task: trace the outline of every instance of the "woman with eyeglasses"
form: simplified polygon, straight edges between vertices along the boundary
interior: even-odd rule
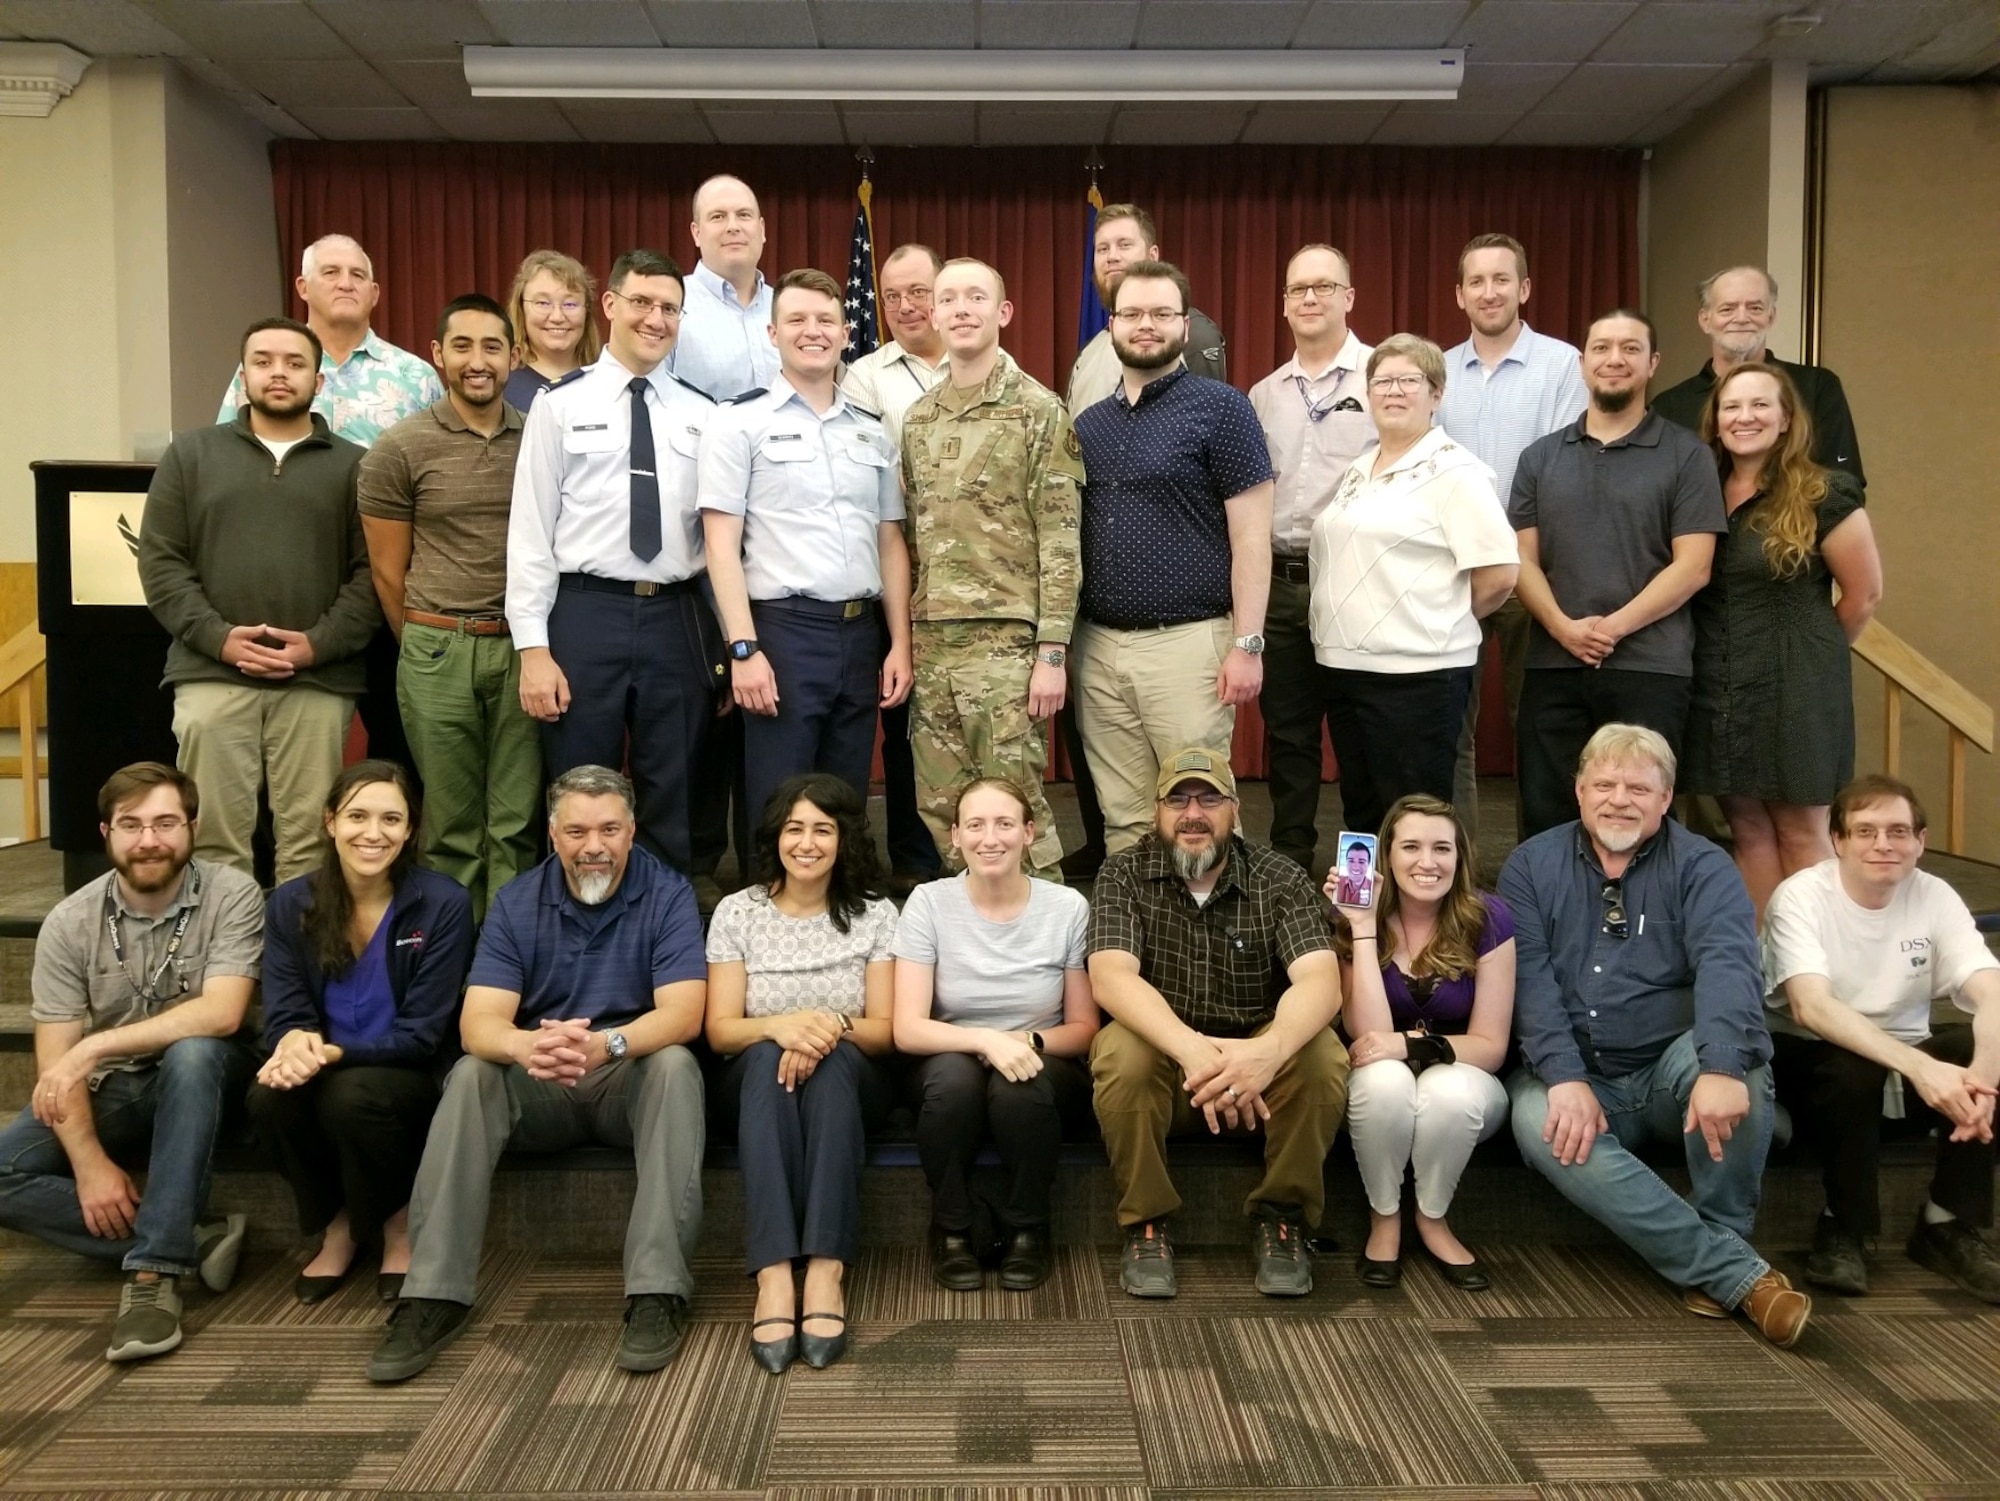
[[[569,379],[598,358],[604,344],[596,322],[596,289],[594,279],[581,263],[557,250],[541,249],[529,253],[517,271],[508,303],[514,336],[517,365],[506,386],[505,401],[524,414],[540,393]]]
[[[379,1298],[394,1301],[410,1261],[408,1203],[444,1072],[458,1053],[456,1020],[474,943],[468,892],[448,877],[417,866],[416,818],[408,774],[393,761],[365,760],[344,770],[323,802],[324,847],[318,869],[278,886],[267,903],[262,984],[267,1058],[249,1092],[248,1112],[296,1199],[302,1232],[321,1241],[293,1285],[300,1303],[319,1303],[337,1291],[365,1250],[380,1244]]]
[[[1376,346],[1366,365],[1368,403],[1380,442],[1355,460],[1314,525],[1309,550],[1311,630],[1330,735],[1338,765],[1345,826],[1374,829],[1397,797],[1414,792],[1451,797],[1457,741],[1483,642],[1479,622],[1509,597],[1519,568],[1515,537],[1486,465],[1432,424],[1447,378],[1439,347],[1412,334],[1395,334]]]
[[[1349,1037],[1348,1127],[1370,1209],[1370,1230],[1356,1267],[1364,1285],[1386,1289],[1401,1279],[1402,1190],[1406,1167],[1414,1173],[1417,1233],[1423,1249],[1447,1283],[1471,1292],[1491,1284],[1485,1268],[1452,1231],[1445,1218],[1473,1147],[1497,1132],[1507,1115],[1507,1094],[1498,1077],[1508,1054],[1516,974],[1512,915],[1499,897],[1476,890],[1471,842],[1449,803],[1420,793],[1396,800],[1380,829],[1388,879],[1377,879],[1375,903],[1350,904],[1337,872],[1329,875],[1327,893],[1337,906],[1336,950],[1342,962],[1343,1027]]]

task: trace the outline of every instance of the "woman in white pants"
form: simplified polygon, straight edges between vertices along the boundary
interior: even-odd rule
[[[1396,800],[1382,824],[1380,843],[1389,878],[1373,882],[1377,897],[1373,907],[1340,906],[1336,946],[1342,959],[1343,1025],[1350,1039],[1348,1126],[1370,1208],[1372,1226],[1356,1267],[1365,1286],[1392,1287],[1400,1278],[1402,1188],[1406,1165],[1415,1169],[1417,1237],[1447,1282],[1470,1292],[1490,1286],[1486,1270],[1450,1229],[1445,1217],[1474,1145],[1500,1129],[1508,1100],[1498,1077],[1508,1051],[1515,978],[1513,922],[1504,902],[1476,890],[1468,836],[1448,803],[1421,793]]]

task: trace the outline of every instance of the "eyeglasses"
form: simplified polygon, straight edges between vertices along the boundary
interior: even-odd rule
[[[583,312],[584,304],[577,300],[566,300],[558,302],[545,298],[525,300],[524,307],[545,317],[558,309],[567,316],[574,317]]]
[[[115,820],[111,826],[114,831],[124,838],[136,838],[143,834],[152,834],[159,837],[170,838],[188,827],[188,820],[178,816],[165,816],[149,821],[128,817]]]
[[[678,321],[684,313],[681,305],[656,300],[645,295],[629,296],[612,289],[610,294],[625,302],[642,321],[658,311],[667,322]]]
[[[1367,384],[1371,391],[1385,394],[1390,392],[1413,393],[1429,384],[1426,376],[1417,373],[1371,377]]]
[[[1145,322],[1161,326],[1167,326],[1182,319],[1186,316],[1183,310],[1168,308],[1149,309],[1120,309],[1111,315],[1114,321],[1129,327]]]
[[[1323,281],[1314,283],[1288,284],[1282,293],[1287,301],[1301,301],[1309,294],[1320,300],[1327,300],[1339,292],[1347,289],[1346,284],[1329,281]]]
[[[881,294],[881,301],[884,306],[891,309],[906,305],[913,307],[930,306],[933,296],[932,290],[927,288],[917,288],[907,293],[896,291],[889,291]]]
[[[1197,793],[1172,792],[1159,799],[1168,807],[1176,811],[1184,811],[1193,803],[1205,811],[1214,810],[1228,800],[1222,793],[1214,791],[1205,791]]]
[[[1864,845],[1872,845],[1879,838],[1885,838],[1893,844],[1906,844],[1915,840],[1919,832],[1912,824],[1895,824],[1882,826],[1863,823],[1850,825],[1846,835]]]
[[[1615,881],[1606,881],[1601,888],[1600,897],[1606,904],[1603,924],[1604,930],[1622,941],[1629,936],[1629,924],[1622,897],[1622,883]]]

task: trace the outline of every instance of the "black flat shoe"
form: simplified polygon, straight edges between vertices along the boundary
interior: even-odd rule
[[[999,1271],[999,1283],[1004,1290],[1023,1292],[1037,1288],[1047,1281],[1052,1271],[1051,1249],[1046,1229],[1034,1228],[1016,1230],[1010,1238]]]
[[[297,1301],[305,1305],[314,1305],[331,1298],[346,1281],[352,1269],[351,1265],[347,1270],[332,1276],[308,1275],[302,1271],[294,1280],[294,1293]]]
[[[1484,1265],[1477,1259],[1465,1264],[1448,1263],[1439,1258],[1426,1247],[1424,1252],[1432,1264],[1447,1283],[1463,1291],[1481,1291],[1490,1288],[1490,1279]]]
[[[1360,1281],[1366,1286],[1379,1289],[1393,1288],[1399,1284],[1401,1276],[1401,1257],[1384,1260],[1376,1260],[1366,1256],[1365,1251],[1357,1256],[1356,1268]]]
[[[401,1298],[405,1273],[397,1273],[381,1272],[376,1279],[376,1293],[379,1300],[386,1303],[394,1303]]]
[[[775,1375],[782,1374],[799,1355],[800,1340],[795,1319],[789,1315],[756,1320],[751,1327],[750,1344],[754,1359],[766,1371]],[[783,1325],[793,1332],[778,1341],[764,1341],[757,1338],[756,1331],[762,1327]]]
[[[848,1338],[845,1315],[828,1313],[804,1313],[800,1319],[801,1332],[798,1337],[799,1352],[808,1366],[814,1369],[824,1369],[837,1361],[847,1348]],[[837,1322],[841,1325],[839,1332],[831,1336],[821,1336],[803,1332],[803,1324],[814,1319]]]
[[[982,1269],[967,1234],[933,1230],[931,1248],[933,1277],[942,1286],[953,1291],[979,1291],[982,1284]]]

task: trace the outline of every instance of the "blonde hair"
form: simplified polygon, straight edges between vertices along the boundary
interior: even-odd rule
[[[1813,433],[1810,415],[1800,404],[1794,383],[1782,369],[1762,362],[1737,366],[1715,383],[1704,406],[1700,433],[1722,461],[1730,458],[1719,437],[1719,406],[1729,384],[1747,375],[1763,375],[1774,382],[1789,427],[1765,459],[1756,480],[1765,499],[1749,515],[1748,526],[1761,535],[1764,557],[1773,574],[1780,579],[1794,579],[1808,570],[1818,549],[1817,509],[1828,493],[1828,471],[1812,459]]]
[[[1601,725],[1585,744],[1579,758],[1577,774],[1580,780],[1593,765],[1603,762],[1618,763],[1638,760],[1652,762],[1664,777],[1665,790],[1672,791],[1677,771],[1676,756],[1666,739],[1656,731],[1644,726],[1615,722]]]
[[[562,252],[546,248],[533,251],[520,263],[508,301],[508,311],[514,332],[516,357],[525,365],[534,354],[528,342],[524,300],[526,286],[537,274],[547,271],[584,302],[583,328],[575,351],[580,365],[590,365],[598,359],[603,349],[603,339],[598,327],[595,304],[597,288],[593,277],[582,263]]]

